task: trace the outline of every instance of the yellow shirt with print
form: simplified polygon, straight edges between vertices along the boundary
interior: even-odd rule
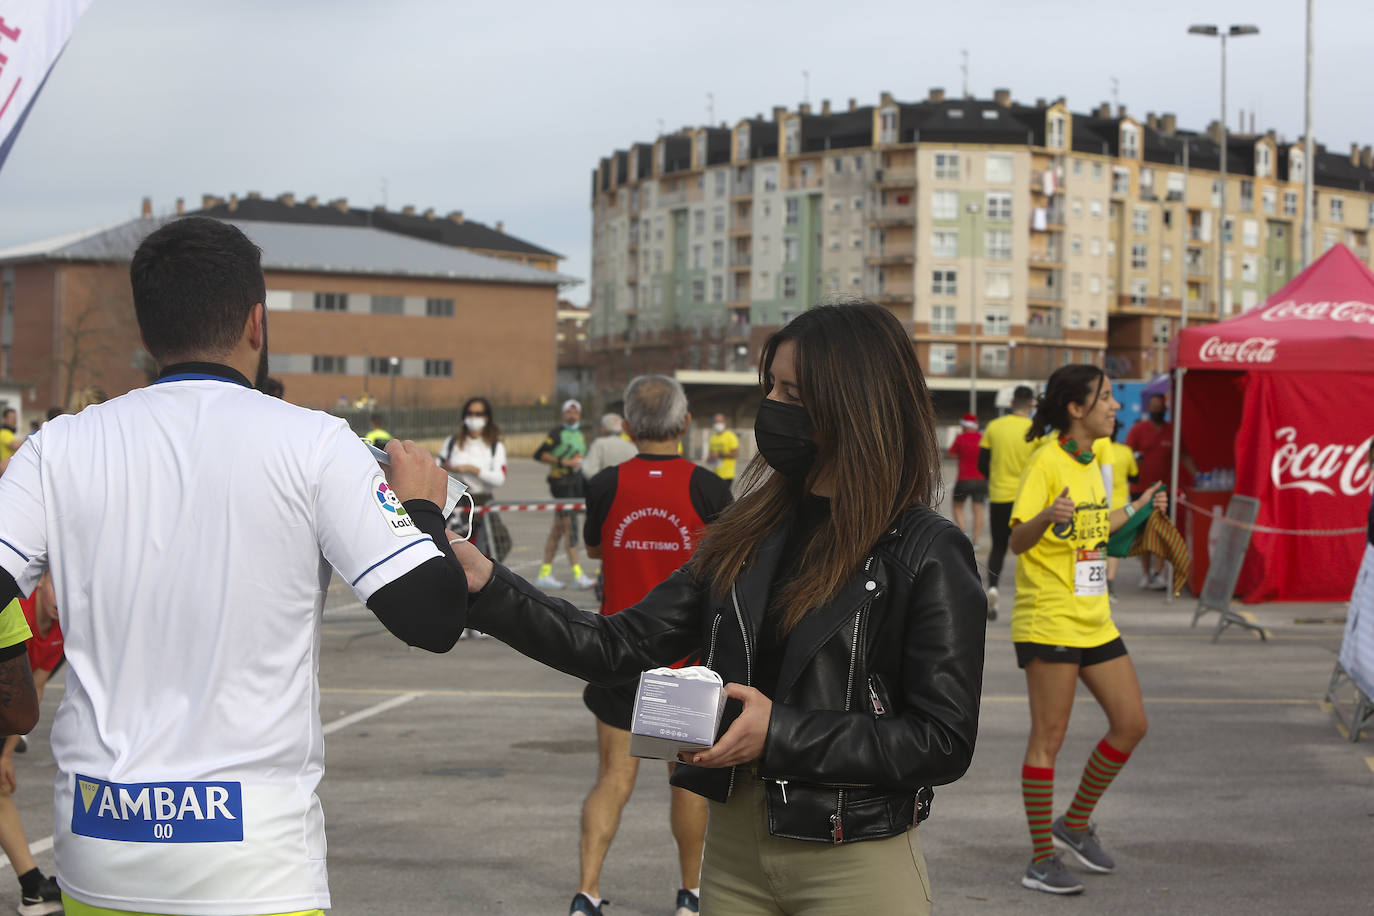
[[[1031,418],[1013,414],[1007,414],[989,423],[980,442],[980,448],[990,449],[988,484],[988,498],[990,502],[1005,503],[1016,500],[1018,485],[1024,468],[1040,442],[1027,442],[1024,437],[1032,424]]]
[[[712,433],[708,441],[709,455],[718,462],[715,468],[716,475],[724,479],[733,480],[736,473],[736,457],[722,457],[730,452],[735,452],[739,447],[739,437],[732,431],[727,429],[720,433]]]
[[[1113,468],[1113,489],[1110,502],[1111,511],[1122,507],[1129,501],[1129,478],[1139,475],[1138,468],[1133,451],[1125,444],[1103,437],[1094,442],[1093,451],[1100,465],[1109,466]]]
[[[32,637],[32,633],[28,625],[19,601],[15,599],[5,606],[0,613],[0,649],[5,649],[24,642]]]
[[[7,460],[13,457],[17,450],[15,443],[18,437],[15,431],[7,427],[4,427],[0,429],[0,460]]]
[[[1056,445],[1041,448],[1026,467],[1012,511],[1011,526],[1030,520],[1051,505],[1067,486],[1076,507],[1071,525],[1050,527],[1035,546],[1018,556],[1016,571],[1016,594],[1011,627],[1013,641],[1086,648],[1102,645],[1120,636],[1111,618],[1109,599],[1103,586],[1101,595],[1078,595],[1075,588],[1076,562],[1094,558],[1079,551],[1098,552],[1104,562],[1110,533],[1108,501],[1098,463],[1081,464]]]

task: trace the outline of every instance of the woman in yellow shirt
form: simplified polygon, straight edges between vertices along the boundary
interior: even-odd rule
[[[1025,469],[1012,511],[1010,549],[1018,557],[1012,631],[1019,666],[1026,672],[1032,723],[1022,773],[1023,796],[1033,844],[1033,857],[1021,882],[1026,887],[1058,894],[1080,893],[1084,887],[1062,864],[1054,847],[1068,848],[1085,868],[1100,873],[1112,872],[1116,864],[1102,847],[1088,818],[1100,797],[1146,732],[1146,718],[1137,675],[1111,617],[1106,582],[1107,542],[1111,533],[1153,498],[1158,505],[1166,500],[1156,485],[1134,502],[1113,510],[1091,444],[1112,432],[1118,407],[1109,381],[1099,367],[1078,364],[1062,367],[1051,376],[1034,414],[1028,440],[1049,428],[1057,438],[1036,452]],[[1075,796],[1065,815],[1052,822],[1054,763],[1065,736],[1079,678],[1088,687],[1108,718],[1108,732],[1092,753]]]

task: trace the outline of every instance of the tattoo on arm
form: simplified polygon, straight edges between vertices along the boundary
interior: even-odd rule
[[[37,699],[36,692],[26,652],[0,662],[0,732],[22,733],[29,729],[22,727],[23,723],[37,721]]]

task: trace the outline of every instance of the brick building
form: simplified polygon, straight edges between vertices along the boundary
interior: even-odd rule
[[[402,231],[328,220],[281,221],[228,219],[262,248],[266,280],[271,372],[284,381],[290,401],[323,408],[368,393],[385,407],[393,398],[398,406],[450,406],[464,397],[480,393],[499,403],[531,402],[555,393],[557,289],[573,281],[551,270],[559,256],[540,250],[497,257]],[[66,403],[75,390],[92,385],[112,396],[147,383],[154,370],[138,336],[127,275],[128,263],[140,240],[166,220],[150,216],[147,205],[142,219],[0,251],[0,377],[26,381],[25,408]],[[347,207],[331,211],[346,217]]]

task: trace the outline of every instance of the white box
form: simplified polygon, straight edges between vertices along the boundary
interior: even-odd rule
[[[726,698],[720,676],[701,665],[679,669],[654,669],[641,674],[631,722],[630,755],[642,758],[673,760],[683,751],[699,751],[714,745]]]

